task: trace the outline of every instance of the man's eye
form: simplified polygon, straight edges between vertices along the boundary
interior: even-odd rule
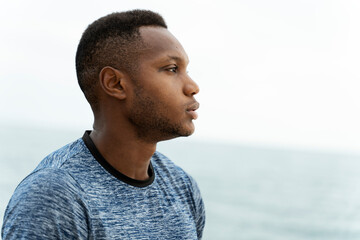
[[[167,69],[168,71],[176,73],[178,69],[178,66],[175,66]]]

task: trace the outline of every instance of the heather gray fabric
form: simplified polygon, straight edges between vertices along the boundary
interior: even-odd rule
[[[204,206],[196,182],[180,168],[173,164],[168,158],[157,152],[152,156],[151,165],[152,181],[140,183],[141,187],[136,184],[127,183],[104,168],[89,150],[82,138],[54,152],[45,158],[34,171],[19,184],[12,197],[5,212],[2,234],[2,239],[150,239],[201,239],[205,220]]]

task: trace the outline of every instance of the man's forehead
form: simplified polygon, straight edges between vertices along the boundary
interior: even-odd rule
[[[142,50],[142,54],[146,57],[155,57],[160,58],[164,60],[171,59],[177,61],[189,62],[188,56],[180,43],[166,28],[150,26],[140,27],[139,29],[144,46]]]

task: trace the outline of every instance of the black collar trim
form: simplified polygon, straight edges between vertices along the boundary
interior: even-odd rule
[[[137,187],[145,187],[149,185],[154,181],[155,175],[152,164],[150,163],[148,170],[149,179],[145,180],[139,180],[133,179],[125,175],[118,171],[108,163],[104,157],[101,154],[96,147],[90,136],[91,130],[86,130],[82,138],[86,146],[95,159],[99,162],[100,165],[112,175],[118,179],[130,185]]]

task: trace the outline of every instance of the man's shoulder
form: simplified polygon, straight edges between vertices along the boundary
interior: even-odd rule
[[[48,167],[50,168],[45,168],[34,171],[30,174],[19,184],[14,193],[12,199],[16,199],[26,197],[32,197],[37,198],[37,196],[50,196],[55,197],[56,195],[63,196],[65,192],[70,192],[74,193],[78,192],[81,188],[74,178],[64,170],[57,168],[52,168]],[[72,193],[68,196],[73,195]]]
[[[45,157],[39,164],[34,171],[34,172],[45,168],[59,168],[59,169],[63,167],[63,165],[74,159],[80,159],[88,156],[85,145],[84,144],[82,139],[78,139],[54,151]]]
[[[198,231],[198,237],[201,238],[204,225],[205,221],[205,210],[203,202],[199,188],[196,181],[185,171],[180,167],[175,164],[168,158],[159,152],[155,152],[153,159],[153,163],[155,171],[160,176],[157,183],[165,187],[166,191],[173,193],[181,199],[181,202],[185,202],[189,208],[192,216],[196,223],[197,233]]]
[[[10,200],[5,212],[2,233],[4,239],[42,238],[39,236],[49,236],[49,238],[56,239],[59,233],[54,226],[64,226],[60,231],[69,234],[74,233],[75,226],[67,226],[75,222],[81,222],[86,211],[86,198],[80,185],[76,182],[74,178],[65,171],[61,169],[48,167],[33,172],[29,175],[19,184]],[[82,235],[85,231],[75,232]]]
[[[161,171],[172,172],[173,174],[177,174],[181,175],[188,176],[188,175],[181,167],[177,165],[165,155],[157,151],[153,154],[152,163],[156,168]]]
[[[51,195],[59,192],[70,191],[79,191],[80,186],[75,179],[68,165],[75,165],[76,159],[83,157],[84,149],[81,138],[62,147],[45,157],[33,171],[20,182],[14,193],[13,197],[15,200],[17,195],[22,196],[26,193]]]
[[[192,191],[195,184],[196,187],[196,183],[194,179],[182,168],[176,164],[166,156],[160,152],[156,151],[152,159],[152,164],[154,165],[154,169],[157,174],[161,175],[163,180],[169,183],[174,186],[174,185],[181,186],[181,188],[185,188]]]

